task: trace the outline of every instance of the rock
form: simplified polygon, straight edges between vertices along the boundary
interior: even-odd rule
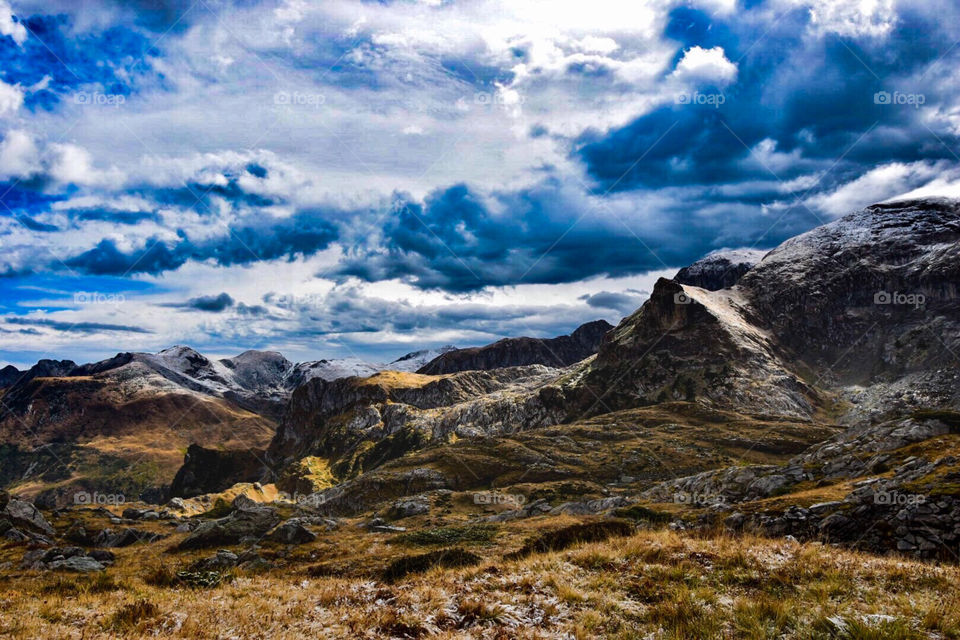
[[[407,529],[404,527],[388,525],[376,525],[369,527],[369,531],[373,532],[384,533],[401,533],[406,531]]]
[[[5,539],[11,542],[16,543],[26,542],[32,539],[27,535],[19,530],[15,528],[10,528],[2,534]]]
[[[399,500],[393,503],[388,510],[388,516],[392,519],[401,519],[429,513],[431,507],[429,498],[425,494]]]
[[[10,500],[10,494],[5,490],[0,490],[0,512],[2,512],[6,507]]]
[[[74,556],[52,562],[48,565],[48,569],[81,573],[89,573],[102,571],[106,568],[103,564],[91,557],[85,556]]]
[[[55,535],[55,531],[52,526],[48,523],[40,512],[32,503],[20,500],[11,499],[5,507],[3,511],[3,515],[6,519],[10,520],[12,524],[22,529],[24,528],[40,532],[50,536]]]
[[[126,547],[141,542],[152,542],[166,537],[162,534],[131,528],[116,530],[107,528],[100,531],[94,538],[95,546],[102,547]]]
[[[219,550],[215,555],[210,557],[199,560],[191,565],[190,571],[221,571],[235,567],[238,563],[239,559],[238,555],[228,550]]]
[[[159,514],[155,511],[151,509],[146,509],[132,508],[132,507],[124,510],[121,516],[125,519],[132,520],[155,520],[159,519]]]
[[[188,533],[193,529],[189,523],[182,523],[178,524],[174,530],[177,533]]]
[[[317,536],[303,525],[298,519],[290,519],[279,526],[267,535],[266,539],[272,542],[284,544],[304,544],[315,541]]]
[[[230,504],[236,509],[243,510],[254,509],[263,506],[262,504],[250,498],[244,494],[238,494]]]
[[[91,558],[105,565],[113,564],[115,561],[115,554],[109,551],[102,549],[95,549],[88,552],[87,555]]]
[[[183,499],[179,497],[174,497],[169,500],[165,505],[168,509],[179,512],[183,512],[187,510],[187,506]]]
[[[274,568],[275,565],[258,555],[254,558],[242,563],[240,567],[243,571],[254,573],[268,570]]]
[[[202,523],[186,538],[178,545],[178,549],[192,549],[235,544],[246,538],[258,539],[263,536],[278,523],[280,519],[275,510],[271,508],[262,506],[254,509],[237,510],[225,517]]]

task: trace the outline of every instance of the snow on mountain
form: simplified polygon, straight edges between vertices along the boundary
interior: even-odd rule
[[[435,349],[421,350],[409,353],[388,364],[383,366],[383,369],[410,372],[415,372],[442,354],[457,350],[456,346],[450,345],[446,345]]]

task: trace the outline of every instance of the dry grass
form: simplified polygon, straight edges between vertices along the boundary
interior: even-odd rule
[[[188,588],[173,579],[178,568],[201,556],[162,554],[175,540],[119,550],[117,566],[94,578],[29,572],[0,581],[0,637],[31,639],[144,637],[175,638],[419,638],[797,638],[960,638],[960,569],[891,557],[878,557],[828,547],[745,536],[707,535],[695,536],[664,530],[650,530],[511,560],[503,559],[534,533],[574,522],[570,519],[541,519],[503,528],[494,545],[480,543],[470,549],[481,561],[475,566],[447,568],[432,566],[389,583],[379,578],[384,567],[411,551],[407,545],[386,545],[390,537],[359,532],[353,526],[329,533],[292,554],[268,547],[262,552],[279,565],[275,570],[251,576],[238,571],[235,579],[212,589]],[[315,561],[345,562],[342,575],[311,577],[307,570]],[[0,561],[16,557],[9,547],[0,552]]]

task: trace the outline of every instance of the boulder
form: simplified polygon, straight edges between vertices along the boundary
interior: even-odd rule
[[[162,534],[131,528],[116,530],[107,528],[100,531],[94,538],[94,545],[100,547],[124,547],[141,542],[152,542],[164,538]]]
[[[202,523],[178,545],[178,549],[193,549],[236,544],[245,538],[261,538],[281,520],[275,510],[268,507],[259,507],[252,509],[238,510],[225,517]]]
[[[220,550],[213,556],[201,559],[191,565],[190,571],[221,571],[235,567],[238,563],[238,555],[228,550]]]
[[[388,510],[387,515],[392,519],[401,519],[429,513],[431,507],[429,498],[424,495],[419,495],[399,500],[393,503]]]
[[[56,560],[48,565],[48,569],[81,573],[89,573],[103,571],[106,567],[101,563],[90,556],[73,556],[60,560]]]
[[[285,544],[305,544],[316,540],[317,536],[303,525],[298,519],[290,519],[279,526],[267,535],[266,539],[273,542]]]
[[[2,515],[14,525],[22,529],[24,528],[43,533],[50,536],[55,535],[55,531],[52,526],[48,523],[40,512],[32,503],[20,500],[12,499],[8,503],[4,508]]]

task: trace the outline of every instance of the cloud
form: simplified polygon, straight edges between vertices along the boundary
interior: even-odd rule
[[[0,118],[15,114],[19,110],[23,103],[24,95],[22,89],[18,86],[6,84],[0,79]]]
[[[216,313],[222,312],[235,305],[235,301],[228,293],[224,292],[218,295],[202,296],[192,298],[182,303],[164,303],[158,306],[174,308],[190,309],[200,311]]]
[[[84,334],[106,332],[119,332],[145,334],[152,332],[139,327],[96,322],[78,322],[58,321],[47,319],[38,319],[27,317],[5,317],[7,324],[32,326],[48,328],[54,331],[69,333],[80,333]]]
[[[22,45],[27,38],[27,32],[25,28],[14,16],[9,3],[5,0],[0,0],[0,35],[9,36],[18,45]]]
[[[709,49],[705,49],[699,46],[694,46],[684,52],[683,56],[677,64],[673,76],[681,81],[704,82],[709,82],[717,86],[724,86],[734,81],[737,75],[737,66],[726,58],[723,48],[718,46]]]
[[[597,293],[581,296],[581,300],[591,307],[602,309],[608,309],[615,310],[625,315],[629,314],[636,310],[643,302],[649,294],[645,292],[616,292],[602,291]]]

